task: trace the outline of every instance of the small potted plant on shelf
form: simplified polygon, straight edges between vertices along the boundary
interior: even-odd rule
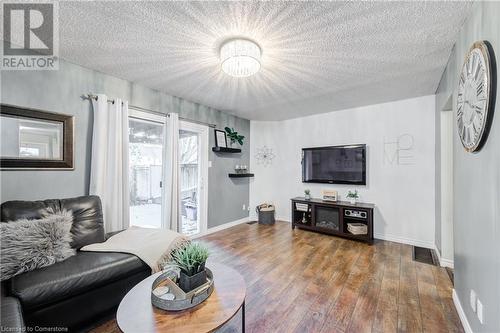
[[[197,288],[207,282],[207,275],[205,269],[205,264],[209,254],[208,249],[198,243],[191,243],[186,246],[176,251],[172,255],[174,264],[180,268],[179,287],[186,293]]]
[[[348,191],[347,198],[348,198],[350,203],[352,204],[356,204],[357,199],[359,199],[359,195],[356,189],[354,192],[350,191]]]
[[[310,191],[309,189],[305,189],[304,192],[304,196],[306,200],[310,200],[311,198]]]
[[[243,140],[245,137],[241,135],[237,134],[239,133],[235,131],[234,128],[225,127],[225,130],[227,134],[227,138],[228,136],[230,140],[230,145],[232,146],[237,142],[241,145],[243,145]]]

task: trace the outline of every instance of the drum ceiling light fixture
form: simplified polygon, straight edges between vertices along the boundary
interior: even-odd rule
[[[220,48],[220,58],[222,70],[227,74],[234,77],[247,77],[253,75],[259,71],[261,67],[261,48],[254,42],[247,39],[238,38],[228,40],[223,43]]]

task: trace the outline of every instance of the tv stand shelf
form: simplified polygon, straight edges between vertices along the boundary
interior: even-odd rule
[[[302,197],[299,197],[291,199],[292,207],[292,229],[298,228],[362,241],[373,244],[373,212],[375,205],[368,203],[358,203],[353,205],[348,202],[340,201],[332,202],[319,199],[312,199],[308,200]],[[349,231],[349,224],[361,224],[366,226],[367,234],[354,234]],[[363,216],[351,216],[354,214],[360,214]]]

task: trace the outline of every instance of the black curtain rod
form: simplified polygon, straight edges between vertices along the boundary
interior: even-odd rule
[[[153,110],[145,108],[132,105],[129,105],[130,108],[162,116],[168,117],[168,114]],[[180,120],[183,120],[189,122],[198,124],[205,125],[212,128],[218,127],[214,124],[207,123],[182,117],[179,117]],[[98,96],[93,94],[88,93],[90,94],[84,95],[83,94],[82,98],[92,100],[98,100]],[[112,99],[108,99],[107,102],[110,103],[114,104],[116,100]]]

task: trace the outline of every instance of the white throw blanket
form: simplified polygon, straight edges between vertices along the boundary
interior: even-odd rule
[[[188,238],[176,232],[166,229],[159,229],[135,227],[131,227],[111,237],[103,243],[97,243],[84,246],[80,251],[99,252],[118,252],[132,254],[138,257],[151,267],[152,271],[156,272],[160,271],[171,258],[171,252],[189,243]]]

